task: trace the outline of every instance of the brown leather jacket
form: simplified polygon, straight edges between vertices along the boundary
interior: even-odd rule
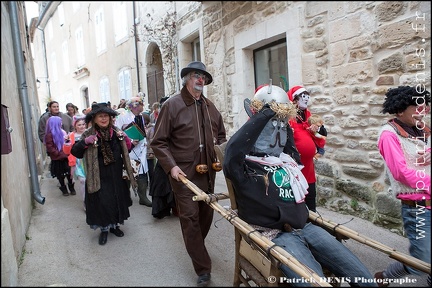
[[[216,154],[214,150],[214,145],[226,142],[226,132],[221,114],[210,100],[201,95],[202,104],[196,103],[194,99],[184,86],[180,93],[169,98],[162,106],[154,130],[154,136],[151,146],[158,161],[167,175],[173,167],[177,165],[186,173],[188,179],[205,192],[213,193],[216,171],[212,169],[212,164],[216,159]],[[184,188],[184,183],[174,180],[170,177],[171,184],[174,191]],[[196,172],[195,167],[199,164],[206,164],[208,167],[208,172],[204,174]],[[200,144],[204,146],[200,154]]]

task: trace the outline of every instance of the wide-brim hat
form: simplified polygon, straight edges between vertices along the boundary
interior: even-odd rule
[[[85,121],[86,123],[90,123],[95,115],[99,113],[106,113],[111,116],[117,116],[118,114],[117,112],[110,108],[109,108],[107,103],[97,103],[92,105],[91,110],[87,115],[86,113]]]
[[[206,75],[207,79],[205,85],[212,83],[213,79],[212,80],[212,75],[206,71],[206,67],[202,62],[198,61],[195,61],[191,62],[185,67],[181,70],[181,79],[189,73],[194,71],[198,71]]]

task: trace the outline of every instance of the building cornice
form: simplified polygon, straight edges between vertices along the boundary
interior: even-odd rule
[[[77,80],[82,79],[80,78],[86,77],[90,75],[90,71],[85,67],[83,67],[78,69],[73,72],[74,74],[73,78],[75,78]]]

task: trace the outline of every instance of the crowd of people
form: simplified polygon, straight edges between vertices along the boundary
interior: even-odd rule
[[[309,110],[311,92],[303,86],[293,86],[287,91],[270,83],[259,85],[251,99],[245,99],[245,108],[249,118],[228,140],[222,116],[214,104],[204,94],[204,86],[211,84],[214,79],[201,61],[193,61],[181,70],[182,89],[179,93],[152,104],[150,113],[144,112],[145,94],[141,92],[129,99],[121,99],[118,105],[94,102],[80,114],[77,106],[71,103],[66,104],[66,113],[60,112],[58,101],[48,102],[46,113],[40,117],[38,134],[51,160],[50,174],[58,180],[63,196],[75,195],[75,180],[80,183],[79,192],[83,202],[87,224],[94,230],[100,229],[99,244],[106,245],[109,231],[120,238],[125,234],[120,228],[130,216],[129,208],[132,204],[131,189],[138,195],[138,204],[153,208],[151,213],[157,220],[172,215],[178,217],[185,247],[197,277],[197,286],[207,286],[211,280],[212,262],[204,242],[213,221],[214,210],[203,201],[192,201],[194,193],[181,182],[179,175],[185,176],[205,193],[214,193],[217,159],[214,146],[227,142],[222,173],[233,183],[239,216],[322,277],[324,267],[337,276],[352,279],[351,285],[368,287],[389,286],[386,280],[422,273],[398,261],[373,275],[355,255],[333,236],[320,227],[308,222],[308,211],[317,211],[317,196],[315,162],[324,156],[327,134],[323,119]],[[409,254],[430,264],[430,129],[423,119],[429,111],[430,93],[407,85],[388,90],[381,112],[396,115],[381,128],[377,147],[384,160],[394,197],[400,200],[402,205],[401,215],[410,245]],[[285,264],[279,268],[289,278],[300,277]],[[423,237],[418,238],[418,214],[422,213]],[[419,182],[424,183],[421,190],[418,186]],[[303,282],[306,287],[311,283]]]

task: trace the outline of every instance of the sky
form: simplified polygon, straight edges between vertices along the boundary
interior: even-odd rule
[[[28,25],[29,25],[32,18],[37,17],[38,17],[38,5],[36,2],[32,1],[25,1],[25,5],[27,17]]]

